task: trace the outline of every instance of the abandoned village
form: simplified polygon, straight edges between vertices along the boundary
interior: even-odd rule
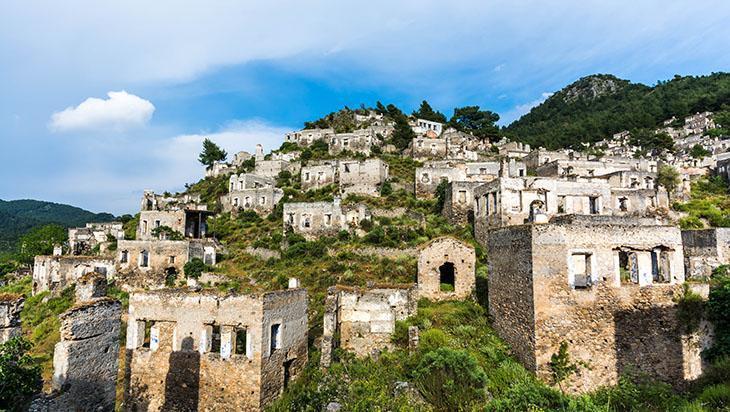
[[[348,131],[315,126],[287,133],[281,148],[268,151],[258,144],[254,153],[240,152],[207,163],[204,181],[218,184],[204,194],[193,185],[183,193],[144,191],[133,226],[126,222],[92,223],[68,230],[68,243],[56,245],[52,255],[34,257],[31,293],[57,297],[73,286],[75,305],[61,315],[60,341],[54,347],[51,382],[31,401],[30,411],[84,410],[175,411],[262,410],[278,400],[308,367],[330,369],[342,355],[376,359],[398,347],[393,337],[402,323],[419,312],[419,302],[476,301],[482,293],[492,327],[524,368],[552,386],[555,355],[564,349],[580,367],[558,382],[568,394],[583,394],[617,383],[631,369],[680,389],[701,377],[707,365],[701,353],[714,343],[713,323],[699,316],[688,329],[681,302],[689,294],[707,300],[712,271],[730,262],[730,228],[681,229],[677,222],[687,216],[670,205],[689,198],[692,183],[708,176],[730,177],[730,143],[707,133],[717,127],[710,111],[667,121],[658,132],[670,135],[677,150],[669,156],[629,144],[630,132],[622,132],[579,150],[549,150],[502,138],[489,141],[436,121],[407,117],[413,136],[403,150],[389,139],[399,125],[380,110],[361,109],[349,112]],[[429,225],[427,217],[407,204],[387,204],[386,197],[399,192],[414,202],[437,199],[438,213],[453,227],[466,228],[467,238],[456,232],[425,238],[411,246],[361,246],[346,253],[377,258],[412,259],[413,272],[357,283],[341,275],[328,284],[311,282],[296,271],[271,273],[279,280],[267,284],[252,278],[231,288],[231,255],[241,254],[263,270],[274,262],[301,245],[321,239],[369,237],[385,224],[405,219],[417,226]],[[267,238],[238,251],[213,229],[226,219],[247,219],[272,228]],[[3,294],[1,341],[21,335],[23,296]],[[423,329],[407,326],[405,346],[411,351],[418,350]],[[698,144],[708,153],[702,158],[689,155]],[[338,250],[324,249],[317,252],[337,256]],[[326,410],[340,410],[336,398]],[[676,171],[669,184],[662,174]]]

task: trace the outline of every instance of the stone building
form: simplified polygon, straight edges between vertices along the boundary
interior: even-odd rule
[[[555,160],[571,160],[578,159],[582,157],[580,153],[566,150],[554,151],[550,151],[543,148],[532,149],[523,159],[524,162],[528,170],[533,172],[540,166],[545,165]]]
[[[76,255],[88,255],[95,247],[99,246],[101,253],[105,252],[107,246],[110,238],[117,240],[124,239],[123,223],[119,222],[105,222],[103,223],[87,223],[84,227],[72,228],[68,228],[68,240],[70,253]]]
[[[278,177],[280,173],[286,171],[294,175],[298,174],[301,167],[301,163],[297,161],[289,161],[280,159],[278,160],[258,160],[257,158],[255,165],[255,173],[256,175],[274,178]]]
[[[155,235],[155,229],[162,227],[167,227],[187,238],[199,239],[206,237],[207,226],[206,221],[213,212],[208,211],[206,205],[201,204],[199,196],[184,195],[180,196],[173,196],[157,195],[150,191],[145,191],[144,193],[136,236],[137,240],[145,240],[164,239],[164,234]]]
[[[183,272],[184,265],[194,258],[199,258],[207,264],[212,265],[216,264],[216,255],[221,246],[213,239],[191,239],[189,240],[124,240],[118,242],[117,255],[117,275],[121,284],[128,287],[147,287],[158,288],[164,286],[166,280],[178,279]]]
[[[656,173],[658,170],[656,161],[644,159],[618,158],[605,158],[601,160],[573,160],[557,159],[539,166],[535,170],[536,175],[543,177],[566,178],[574,178],[578,177],[589,178],[608,175],[612,173],[623,171],[635,171]]]
[[[33,282],[32,293],[35,295],[44,291],[49,291],[53,294],[59,293],[69,286],[76,283],[79,278],[88,273],[95,272],[102,274],[112,279],[116,276],[116,265],[113,258],[93,256],[53,255],[39,255],[34,258],[33,273]],[[126,242],[122,240],[118,243]]]
[[[237,169],[236,167],[226,162],[222,161],[215,161],[210,167],[206,167],[205,172],[205,178],[212,177],[216,177],[228,174],[235,173]]]
[[[221,197],[221,203],[223,207],[223,211],[228,212],[243,210],[253,210],[261,214],[269,213],[274,209],[276,205],[283,197],[283,190],[275,187],[275,180],[268,177],[245,173],[238,175],[232,175],[229,180],[229,193]]]
[[[389,165],[376,157],[375,159],[357,160],[342,160],[338,162],[338,176],[340,189],[340,193],[344,196],[351,193],[373,196],[380,196],[380,186],[388,179]]]
[[[373,146],[379,146],[383,144],[380,139],[372,128],[360,129],[356,130],[351,133],[338,133],[330,136],[329,141],[329,154],[334,156],[343,152],[360,153],[369,156]]]
[[[478,237],[491,227],[495,227],[522,224],[541,216],[545,218],[559,214],[596,214],[603,215],[612,214],[611,189],[605,181],[597,182],[577,182],[537,177],[515,178],[500,177],[500,178],[473,189],[475,200],[474,212],[475,228]]]
[[[125,406],[127,410],[163,411],[172,410],[259,410],[277,398],[288,384],[302,371],[307,361],[307,293],[305,289],[296,288],[273,292],[246,295],[236,294],[221,295],[210,291],[197,292],[169,289],[152,292],[134,293],[130,296],[126,346],[125,393]]]
[[[0,296],[0,344],[5,342],[15,337],[21,336],[21,322],[20,315],[23,308],[25,299],[22,295],[9,293],[2,293]]]
[[[489,262],[488,296],[490,314],[494,320],[493,326],[525,367],[546,380],[550,375],[548,363],[563,341],[568,342],[571,359],[588,363],[567,381],[570,392],[587,392],[604,385],[615,385],[623,372],[637,371],[678,386],[699,376],[703,367],[700,352],[710,343],[705,324],[698,333],[686,334],[686,325],[678,320],[676,298],[681,295],[684,276],[681,232],[677,227],[642,224],[639,220],[612,216],[581,216],[573,215],[554,219],[550,224],[529,224],[496,229],[488,233],[486,240]]]
[[[682,230],[682,238],[684,249],[684,264],[687,277],[696,279],[709,278],[713,270],[719,266],[725,264],[730,264],[730,228],[711,228],[713,229],[690,230]]]
[[[330,287],[326,298],[323,330],[321,366],[330,367],[333,349],[338,347],[353,352],[359,357],[364,357],[392,347],[391,336],[395,329],[395,322],[404,320],[410,316],[415,315],[417,308],[418,293],[415,285],[376,285],[370,288],[356,288],[344,286],[336,286]]]
[[[419,247],[418,268],[418,291],[419,297],[424,297],[436,301],[442,300],[463,299],[471,297],[474,291],[476,282],[475,273],[475,266],[476,260],[474,247],[452,237],[439,237]]]
[[[410,149],[411,157],[414,159],[421,161],[431,159],[446,159],[447,155],[447,140],[435,137],[434,138],[422,137],[417,137],[412,140]]]
[[[51,393],[42,395],[34,400],[29,408],[30,412],[73,411],[110,411],[115,409],[117,375],[120,346],[119,342],[122,306],[120,302],[106,297],[106,281],[105,276],[91,273],[80,279],[76,293],[76,305],[60,315],[61,323],[60,334],[62,339],[55,345],[53,360],[54,370]]]
[[[299,131],[290,132],[285,135],[285,142],[294,143],[303,147],[307,147],[317,140],[327,140],[329,136],[336,134],[332,128],[320,129],[316,128],[314,129],[303,129]]]
[[[726,181],[730,181],[730,152],[724,153],[717,155],[717,159],[715,171],[716,174],[723,177]]]
[[[526,167],[524,163],[514,159],[510,159],[509,161],[501,163],[496,161],[478,162],[467,162],[451,160],[443,161],[432,161],[424,163],[422,167],[416,168],[415,173],[415,185],[414,190],[417,197],[422,198],[428,198],[434,195],[438,186],[442,181],[453,182],[489,182],[499,177],[503,170],[507,171],[508,176],[513,177],[519,177],[526,176]]]
[[[326,161],[321,164],[304,166],[301,171],[301,186],[302,190],[317,189],[331,184],[335,184],[337,180],[337,161]]]
[[[466,224],[474,221],[474,189],[484,184],[483,182],[453,181],[448,184],[446,189],[442,213],[452,224]]]
[[[529,144],[525,144],[520,142],[507,142],[498,146],[498,154],[503,157],[511,159],[522,159],[530,153],[531,149]]]
[[[283,210],[283,223],[284,231],[291,230],[296,233],[301,233],[306,239],[315,239],[322,236],[336,235],[339,231],[357,228],[362,220],[370,219],[370,213],[367,207],[361,204],[342,206],[339,198],[335,198],[333,202],[307,202],[285,203]]]
[[[440,136],[442,133],[444,124],[443,123],[431,121],[423,119],[416,119],[409,122],[413,131],[417,135],[425,135],[428,131],[432,131],[436,136]]]

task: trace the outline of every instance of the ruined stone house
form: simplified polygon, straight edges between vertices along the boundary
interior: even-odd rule
[[[371,127],[366,129],[359,129],[349,133],[337,133],[329,137],[329,154],[334,156],[343,152],[360,153],[370,157],[373,146],[382,146],[382,141]]]
[[[444,202],[442,210],[442,215],[448,219],[453,224],[466,224],[474,221],[474,189],[484,184],[483,182],[457,181],[453,181],[448,184],[445,193]]]
[[[78,283],[76,293],[76,304],[70,309],[59,316],[61,321],[60,340],[55,346],[53,360],[54,371],[52,383],[52,392],[36,397],[29,408],[29,412],[74,411],[110,411],[115,409],[119,354],[122,306],[120,302],[106,297],[106,278],[102,275],[93,273],[84,276]]]
[[[165,233],[156,234],[155,228],[167,227],[187,238],[198,239],[205,238],[207,229],[206,219],[215,213],[207,210],[207,205],[201,204],[199,196],[163,196],[157,195],[150,191],[145,191],[143,197],[136,237],[137,240],[144,240],[165,239]]]
[[[270,213],[284,196],[283,190],[275,187],[275,180],[272,178],[245,173],[238,175],[232,175],[229,180],[229,193],[221,197],[221,203],[225,212],[234,212],[242,210],[252,210],[260,214]]]
[[[389,165],[376,157],[375,159],[357,160],[342,160],[338,162],[338,176],[340,192],[343,196],[350,194],[358,194],[372,196],[380,196],[380,186],[388,179]]]
[[[417,197],[422,198],[428,198],[434,195],[438,186],[442,181],[453,182],[489,182],[499,177],[503,169],[507,171],[508,175],[512,177],[526,176],[526,168],[523,162],[512,159],[502,164],[496,161],[484,162],[466,162],[450,160],[448,161],[432,161],[424,163],[422,167],[416,168],[415,173],[415,185],[414,190]]]
[[[605,157],[600,160],[583,160],[557,159],[541,165],[535,169],[535,175],[543,177],[566,178],[589,178],[603,176],[622,171],[630,171],[649,172],[656,173],[658,170],[657,162],[652,160],[627,158],[611,158]]]
[[[0,345],[15,337],[21,336],[22,332],[21,327],[21,320],[20,315],[24,305],[25,300],[23,296],[19,294],[3,293],[0,296]]]
[[[444,125],[443,123],[431,121],[423,119],[416,119],[409,121],[411,128],[416,135],[425,135],[428,131],[432,131],[436,136],[440,136],[442,133]]]
[[[125,288],[136,287],[158,288],[164,286],[166,281],[182,278],[184,264],[197,257],[210,265],[215,265],[217,252],[221,247],[214,239],[189,239],[187,240],[124,240],[118,242],[116,262],[116,270],[119,283]]]
[[[119,240],[124,238],[123,224],[120,222],[106,222],[102,223],[87,223],[84,227],[68,228],[68,234],[69,250],[71,254],[78,255],[87,255],[91,253],[94,248],[99,247],[100,252],[104,253],[111,239]]]
[[[505,143],[498,146],[498,154],[502,157],[510,159],[522,159],[528,155],[531,151],[530,145],[519,142],[509,141]]]
[[[439,237],[419,246],[418,267],[418,295],[422,298],[427,298],[434,301],[470,298],[474,292],[476,280],[475,275],[475,266],[476,260],[474,248],[470,245],[451,237]]]
[[[338,285],[329,288],[325,303],[325,309],[323,330],[321,366],[330,367],[333,349],[338,347],[352,352],[359,357],[369,356],[388,348],[392,348],[391,337],[395,329],[395,322],[404,320],[410,316],[415,315],[417,310],[418,291],[415,285],[377,285],[367,288],[356,288]]]
[[[33,284],[32,291],[33,295],[49,290],[53,294],[57,294],[61,292],[66,288],[76,283],[79,278],[88,273],[93,272],[100,273],[114,280],[116,274],[116,266],[114,258],[109,257],[91,256],[57,255],[39,255],[34,258],[33,273]],[[125,241],[119,241],[120,244]]]
[[[410,154],[413,159],[421,161],[432,159],[446,159],[447,155],[447,140],[436,137],[432,138],[422,137],[415,137],[410,144]]]
[[[494,328],[510,345],[515,355],[526,368],[546,380],[550,378],[549,362],[563,341],[568,342],[571,359],[588,363],[567,381],[570,392],[588,392],[605,385],[615,385],[623,372],[637,371],[677,386],[696,378],[704,367],[699,353],[710,343],[706,325],[696,333],[687,333],[683,322],[678,321],[676,300],[681,293],[684,276],[681,232],[677,227],[644,224],[638,219],[610,216],[584,216],[572,215],[553,219],[550,224],[530,224],[506,227],[490,231],[483,240],[487,244],[489,263],[488,298]]]
[[[560,214],[585,214],[604,215],[612,213],[611,190],[607,182],[575,182],[539,177],[513,178],[501,177],[474,189],[475,204],[474,209],[475,232],[479,238],[490,228],[503,226],[523,224],[536,218],[547,218]]]
[[[284,232],[291,230],[296,233],[302,234],[307,239],[315,239],[319,237],[336,235],[340,230],[349,230],[359,227],[361,220],[370,219],[370,212],[364,204],[342,205],[339,198],[335,198],[333,202],[307,202],[285,203],[283,210],[283,224]]]
[[[710,228],[712,229],[688,230],[682,230],[682,239],[684,247],[684,264],[687,278],[701,279],[710,277],[714,269],[723,264],[730,264],[730,228]]]
[[[301,186],[302,190],[318,189],[337,182],[337,161],[325,161],[320,164],[304,166],[301,171]]]
[[[258,160],[257,158],[255,165],[255,170],[254,172],[256,175],[274,178],[278,177],[281,172],[288,172],[292,175],[297,175],[299,172],[301,167],[301,163],[297,161],[289,161],[280,159],[278,160]]]
[[[321,129],[315,128],[313,129],[303,129],[299,131],[290,132],[285,135],[285,142],[294,143],[305,148],[310,145],[315,141],[320,140],[326,140],[330,136],[336,134],[332,128]]]
[[[726,153],[718,154],[715,170],[715,174],[723,177],[725,180],[730,181],[730,152]]]
[[[307,361],[307,291],[297,288],[266,293],[245,295],[237,294],[221,295],[210,291],[196,292],[169,289],[154,292],[134,293],[130,296],[126,351],[127,360],[124,380],[126,409],[153,411],[182,410],[207,410],[226,411],[259,410],[277,398],[288,384],[302,371]]]

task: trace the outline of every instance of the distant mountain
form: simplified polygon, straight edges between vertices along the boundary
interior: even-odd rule
[[[584,77],[555,93],[544,102],[504,129],[505,134],[512,138],[529,144],[553,149],[567,147],[577,147],[581,143],[601,140],[623,130],[654,128],[673,116],[682,117],[702,111],[730,111],[730,73],[714,73],[707,76],[676,76],[671,80],[658,82],[654,87],[633,83],[605,73]]]
[[[0,253],[7,252],[13,250],[18,239],[31,228],[45,224],[54,223],[67,227],[81,226],[88,222],[100,222],[111,221],[116,218],[110,213],[95,213],[76,207],[68,205],[34,200],[20,200],[6,201],[0,200]]]

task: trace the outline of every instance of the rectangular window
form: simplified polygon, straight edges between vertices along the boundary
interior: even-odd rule
[[[121,253],[120,262],[123,263],[127,263],[128,261],[128,252],[127,250],[123,250]]]
[[[466,191],[464,190],[460,190],[458,193],[458,199],[459,203],[466,203]]]
[[[573,280],[572,286],[576,289],[586,289],[592,286],[591,265],[591,254],[587,253],[573,253],[571,256],[571,272]]]
[[[148,251],[144,250],[140,252],[139,262],[139,266],[142,267],[148,267],[149,265],[149,255]]]
[[[161,221],[159,220],[155,220],[155,224],[154,222],[155,228],[159,228],[161,225]]]
[[[590,214],[600,214],[599,199],[598,197],[589,197],[589,208]]]
[[[212,325],[211,342],[211,353],[219,353],[221,348],[221,325]]]
[[[247,328],[236,328],[235,343],[235,349],[234,353],[238,355],[245,355],[247,351]]]
[[[310,176],[309,172],[305,172],[305,178],[304,180],[308,182],[310,180]]]
[[[147,320],[145,321],[144,322],[144,337],[142,346],[143,348],[147,348],[149,349],[151,345],[151,330],[154,323],[155,322]]]
[[[142,232],[143,234],[147,234],[147,220],[143,220],[142,223]]]
[[[325,219],[325,225],[329,226],[330,224],[331,226],[331,221],[332,215],[330,214],[326,214],[324,215]]]
[[[175,264],[175,256],[171,255],[170,257],[169,255],[169,264]]]
[[[270,334],[270,352],[272,353],[276,350],[281,348],[281,324],[272,324]]]

